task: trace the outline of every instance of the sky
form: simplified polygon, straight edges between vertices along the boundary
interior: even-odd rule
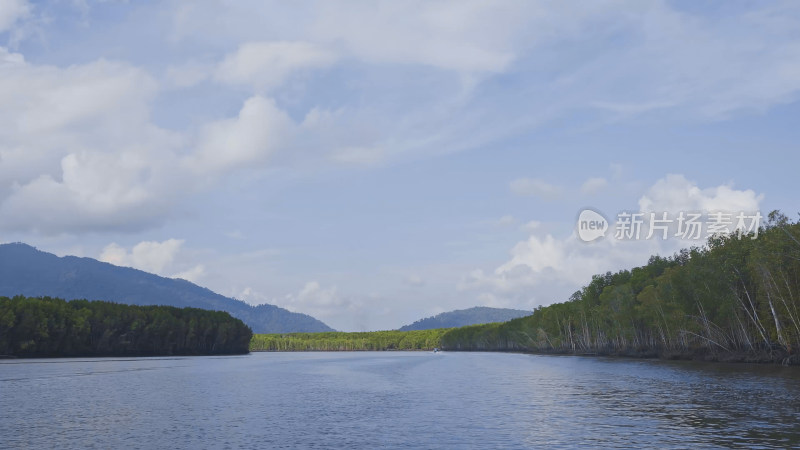
[[[653,253],[668,256],[683,247],[703,244],[678,235],[675,221],[667,238],[617,238],[620,213],[645,214],[644,226],[654,225],[650,213],[702,212],[706,225],[715,210],[752,217],[777,209],[796,219],[800,206],[800,148],[800,6],[797,2],[595,1],[558,2],[480,1],[89,1],[0,0],[0,242],[24,242],[54,254],[85,256],[170,277],[183,278],[251,304],[269,303],[313,316],[343,331],[392,329],[440,312],[477,306],[526,309],[566,300],[595,274],[643,265]],[[608,234],[593,242],[580,240],[578,218],[587,207],[608,221]]]

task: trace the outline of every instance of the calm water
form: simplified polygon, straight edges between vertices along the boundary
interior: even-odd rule
[[[722,365],[576,357],[553,357],[512,354],[468,353],[258,353],[247,356],[137,359],[109,359],[12,360],[0,362],[0,448],[375,448],[380,447],[473,448],[574,447],[787,447],[800,445],[800,370],[793,368]]]

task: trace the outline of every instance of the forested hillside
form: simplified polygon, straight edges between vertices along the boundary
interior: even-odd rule
[[[17,297],[0,297],[0,355],[28,357],[77,356],[139,356],[232,354],[247,353],[252,332],[243,322],[224,312],[165,306],[137,306],[98,301],[74,300],[68,302],[61,299]]]
[[[239,300],[229,298],[185,280],[167,278],[130,268],[117,266],[92,259],[69,256],[61,257],[38,250],[25,244],[17,243],[0,245],[0,295],[48,296],[69,299],[79,299],[102,300],[135,305],[166,305],[178,307],[191,307],[223,311],[241,319],[256,332],[268,333],[334,331],[319,320],[305,314],[295,313],[273,305],[252,306]]]
[[[502,308],[480,307],[475,307],[467,309],[450,311],[419,320],[409,325],[404,326],[399,329],[400,331],[421,330],[459,327],[469,325],[481,324],[497,322],[504,322],[516,318],[530,315],[532,311]]]
[[[766,361],[798,363],[797,350],[800,346],[800,223],[792,222],[780,213],[772,212],[757,238],[713,237],[705,247],[688,249],[668,258],[653,256],[645,266],[596,276],[566,302],[536,309],[533,315],[504,323],[453,329],[442,337],[442,346],[447,349],[476,350],[516,350],[545,352],[649,355],[667,357],[695,357],[716,360]]]

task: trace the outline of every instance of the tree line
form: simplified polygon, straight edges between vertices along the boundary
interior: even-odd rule
[[[375,351],[398,350],[432,350],[440,345],[441,337],[448,329],[432,329],[431,330],[395,331],[351,332],[290,333],[286,334],[257,334],[252,336],[250,351]]]
[[[796,364],[800,362],[797,351],[800,346],[800,225],[775,210],[756,236],[714,236],[703,246],[683,250],[671,257],[654,256],[642,267],[594,276],[589,284],[573,294],[567,302],[537,308],[533,315],[500,324],[476,325],[451,330],[442,336],[442,348],[457,350],[516,350],[542,352],[623,354],[683,358],[690,357],[714,360],[767,361]]]
[[[77,356],[137,356],[230,354],[247,353],[252,333],[248,325],[224,312],[166,306],[143,306],[119,304],[102,301],[75,300],[69,301],[47,297],[36,298],[16,296],[12,298],[0,297],[0,355],[28,357]]]

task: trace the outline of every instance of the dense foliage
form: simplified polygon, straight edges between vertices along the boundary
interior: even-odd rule
[[[440,338],[447,330],[437,329],[435,330],[402,331],[344,332],[302,333],[278,334],[257,334],[252,337],[250,351],[344,351],[367,350],[373,351],[396,350],[431,350],[440,345]]]
[[[200,308],[210,310],[225,311],[242,320],[256,332],[269,333],[334,331],[329,326],[310,316],[294,312],[272,305],[251,306],[244,302],[221,295],[185,280],[167,278],[130,268],[116,266],[89,258],[82,258],[71,256],[59,257],[20,243],[0,245],[0,296],[24,295],[31,297],[49,296],[70,299],[97,299],[133,305],[163,305]]]
[[[474,307],[469,309],[457,310],[443,313],[430,317],[418,320],[412,324],[401,327],[400,331],[420,330],[444,328],[451,328],[477,324],[483,324],[497,322],[504,322],[516,318],[530,315],[532,311],[502,308],[480,307]]]
[[[0,355],[32,357],[59,356],[110,356],[224,354],[247,353],[252,332],[241,320],[231,317],[228,313],[191,308],[178,308],[167,306],[137,306],[98,301],[74,300],[69,302],[49,297],[35,298],[17,296],[12,298],[0,297]]]
[[[680,357],[695,356],[709,359],[798,362],[797,350],[800,346],[800,223],[792,223],[780,213],[772,212],[757,238],[732,236],[711,238],[706,247],[684,250],[670,258],[653,256],[645,266],[596,276],[566,302],[538,308],[533,315],[504,323],[455,329],[442,336],[442,346],[447,349],[482,350],[522,350],[546,352],[636,354]]]

